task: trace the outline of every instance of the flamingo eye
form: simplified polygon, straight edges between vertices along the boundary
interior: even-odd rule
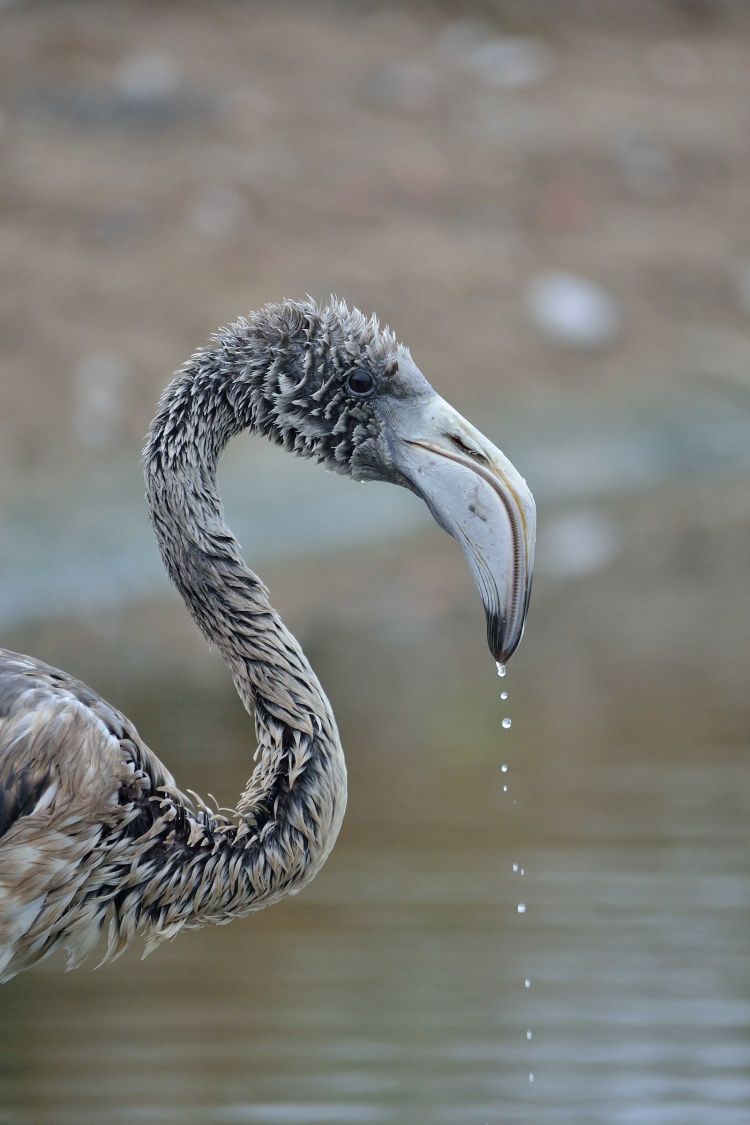
[[[358,369],[352,372],[347,376],[345,384],[347,391],[357,397],[364,397],[370,394],[375,388],[375,384],[373,376],[365,370]]]

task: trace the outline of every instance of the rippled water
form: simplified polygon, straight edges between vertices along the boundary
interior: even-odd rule
[[[520,920],[513,910],[518,883],[501,842],[462,840],[460,823],[448,826],[443,845],[403,835],[365,847],[343,837],[325,871],[303,897],[230,927],[185,936],[142,964],[132,954],[103,972],[64,974],[50,964],[5,987],[0,1038],[3,1120],[10,1123],[140,1121],[332,1123],[337,1122],[479,1122],[745,1123],[750,1105],[750,1001],[746,987],[750,900],[746,816],[750,785],[745,768],[718,757],[716,766],[688,764],[676,782],[670,770],[642,761],[633,768],[652,795],[654,813],[630,831],[625,803],[634,772],[594,772],[580,803],[615,809],[611,821],[587,839],[560,839],[546,847],[526,848],[528,913]],[[720,839],[706,834],[720,812]]]

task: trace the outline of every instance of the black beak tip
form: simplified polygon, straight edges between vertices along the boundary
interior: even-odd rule
[[[488,610],[486,614],[487,624],[487,638],[489,648],[496,662],[502,664],[507,664],[517,649],[523,634],[522,628],[516,637],[508,636],[506,626],[506,620],[502,614]]]
[[[508,650],[506,646],[506,621],[502,614],[488,610],[486,614],[487,628],[487,639],[489,648],[495,660],[499,663],[506,663],[514,649]]]

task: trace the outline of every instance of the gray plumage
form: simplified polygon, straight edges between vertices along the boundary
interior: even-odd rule
[[[128,720],[79,681],[32,658],[0,649],[0,980],[6,980],[63,946],[76,967],[106,933],[105,962],[120,954],[136,935],[145,938],[145,953],[180,931],[245,915],[304,887],[322,866],[336,839],[346,805],[346,770],[338,733],[328,701],[300,646],[271,606],[265,585],[245,564],[225,521],[215,484],[217,461],[228,440],[243,429],[264,435],[288,449],[359,479],[391,480],[422,495],[440,523],[463,543],[486,605],[490,643],[497,658],[507,659],[519,641],[528,599],[533,548],[533,505],[525,485],[502,455],[439,399],[391,332],[337,301],[326,307],[288,301],[268,306],[221,331],[177,373],[162,397],[143,452],[149,511],[166,569],[205,637],[219,648],[245,707],[254,715],[258,747],[255,767],[233,815],[226,815],[183,793]],[[480,499],[497,507],[491,517],[502,531],[491,550],[508,541],[513,579],[508,591],[483,540],[488,518],[476,509]],[[473,498],[465,510],[460,490],[470,478]]]

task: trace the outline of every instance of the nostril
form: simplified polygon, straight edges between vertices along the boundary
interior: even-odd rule
[[[452,433],[445,435],[459,451],[481,464],[488,465],[488,460],[485,455],[478,450],[470,446],[457,434]]]

